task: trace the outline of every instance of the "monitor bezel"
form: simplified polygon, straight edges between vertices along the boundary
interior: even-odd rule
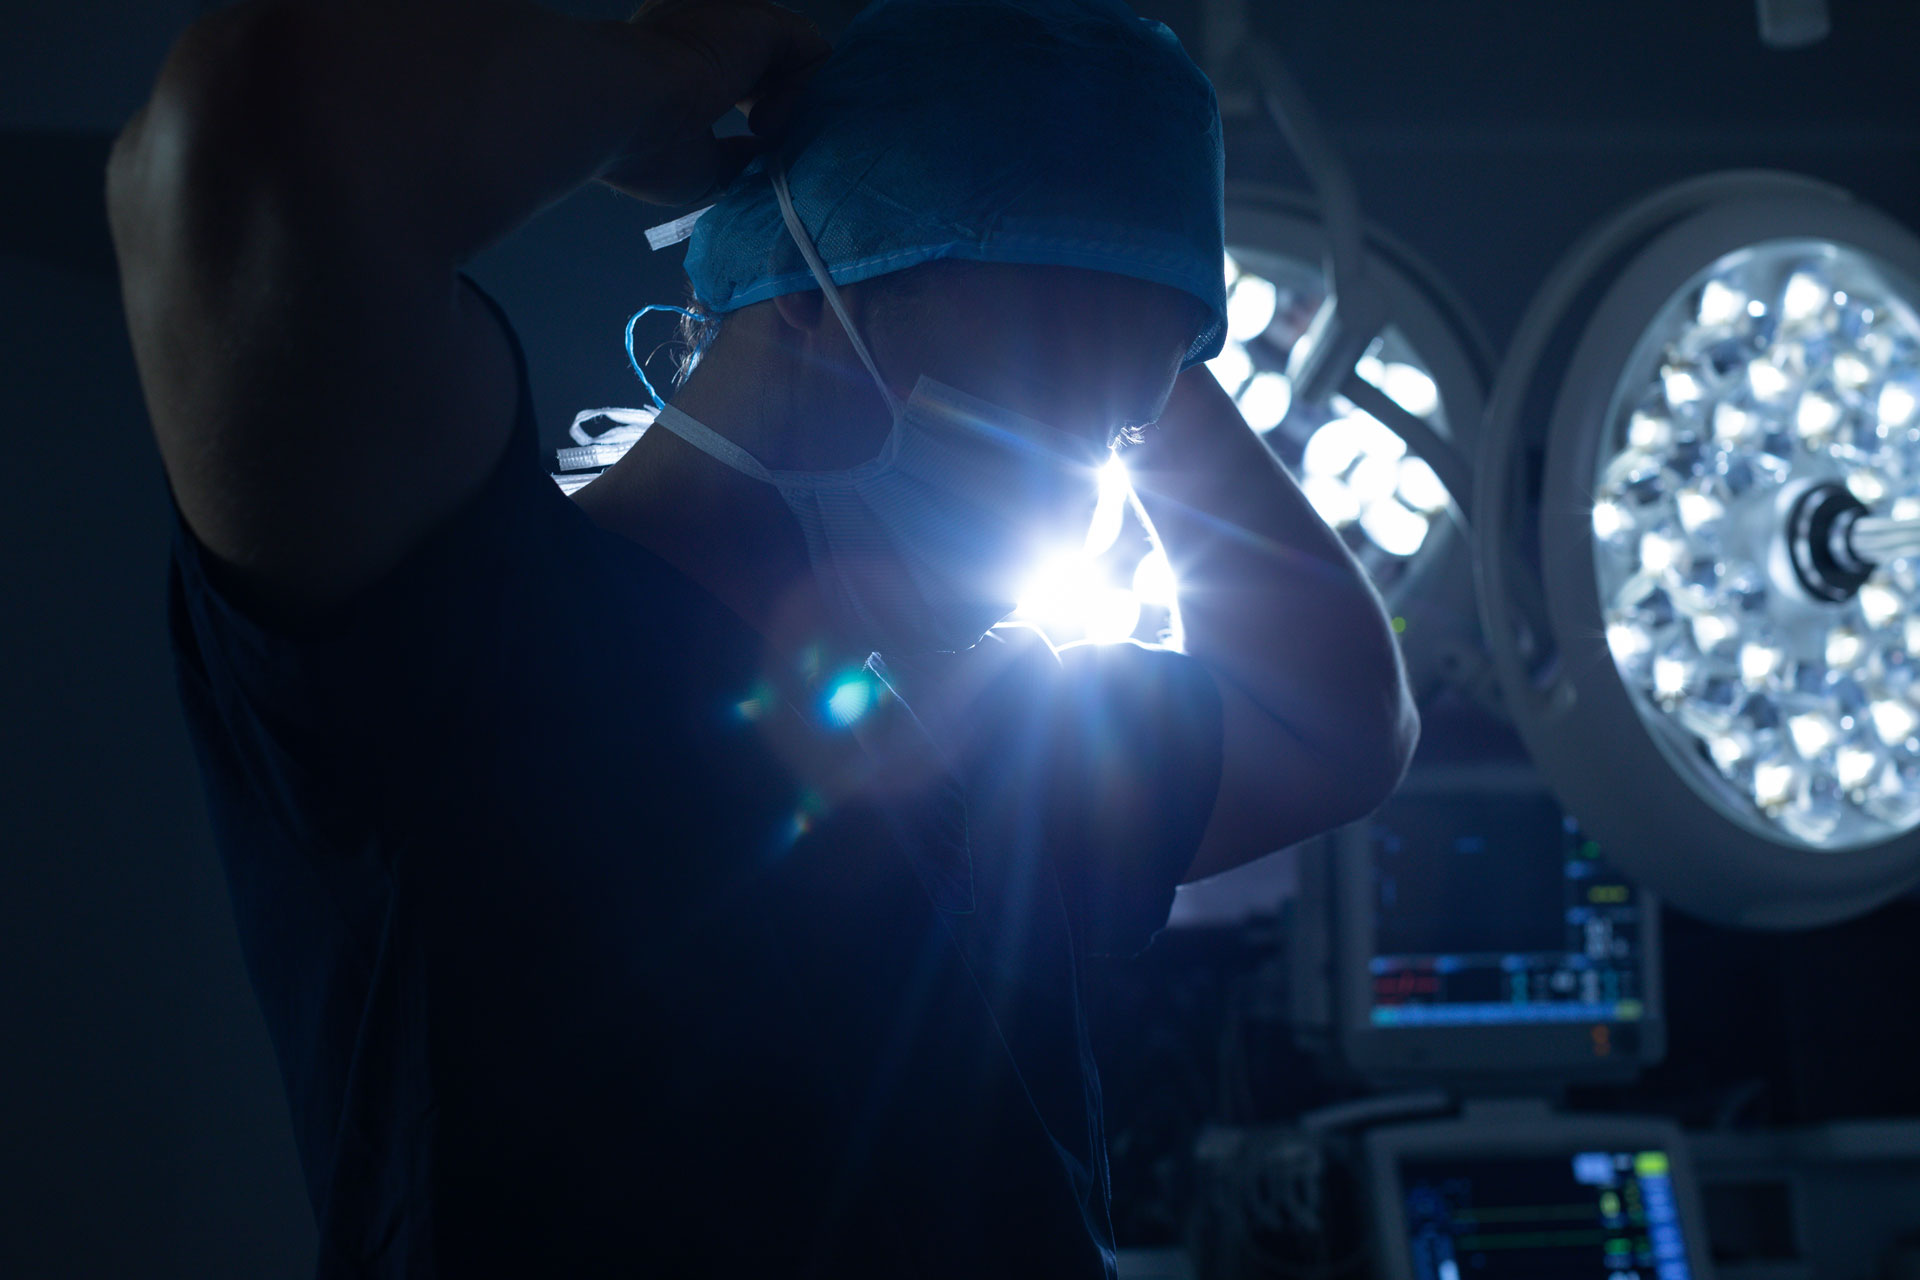
[[[1643,1017],[1632,1021],[1381,1027],[1371,1021],[1371,971],[1375,934],[1372,912],[1370,817],[1336,831],[1329,842],[1334,937],[1332,951],[1335,1025],[1341,1057],[1355,1072],[1377,1083],[1427,1082],[1439,1076],[1456,1083],[1461,1075],[1502,1080],[1517,1088],[1536,1080],[1546,1085],[1630,1079],[1665,1056],[1659,901],[1651,892],[1636,884],[1642,908],[1640,969]],[[1440,798],[1459,795],[1545,795],[1559,803],[1536,771],[1523,764],[1436,769],[1409,776],[1393,798]],[[1638,1041],[1631,1050],[1618,1049],[1619,1028],[1634,1026]],[[1595,1025],[1606,1025],[1611,1053],[1596,1053]]]
[[[1406,1158],[1479,1160],[1506,1157],[1536,1157],[1593,1150],[1661,1150],[1668,1155],[1670,1177],[1692,1280],[1714,1280],[1702,1204],[1686,1138],[1677,1124],[1662,1118],[1559,1114],[1521,1107],[1446,1120],[1385,1127],[1369,1131],[1362,1140],[1371,1207],[1370,1215],[1379,1280],[1414,1280],[1399,1163]]]

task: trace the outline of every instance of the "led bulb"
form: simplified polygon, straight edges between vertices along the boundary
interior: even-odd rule
[[[1781,668],[1785,655],[1781,649],[1767,644],[1750,642],[1740,647],[1739,664],[1742,679],[1752,685],[1760,685],[1770,678]]]
[[[1753,789],[1756,802],[1763,810],[1776,808],[1784,803],[1792,794],[1797,771],[1792,764],[1780,761],[1755,765],[1753,779]]]
[[[1871,505],[1879,502],[1887,496],[1888,489],[1884,478],[1875,472],[1867,470],[1856,470],[1847,475],[1846,486],[1856,499],[1865,504]]]
[[[1353,522],[1360,515],[1360,505],[1351,490],[1344,481],[1330,476],[1309,474],[1301,482],[1302,492],[1321,519],[1334,528],[1340,528]]]
[[[1596,537],[1604,541],[1610,541],[1630,527],[1631,522],[1625,512],[1617,503],[1603,500],[1594,504],[1591,515],[1592,525]]]
[[[1829,397],[1818,393],[1810,393],[1802,397],[1795,416],[1795,426],[1802,438],[1810,442],[1823,442],[1840,420],[1842,411],[1839,405]]]
[[[1375,544],[1391,555],[1406,557],[1414,555],[1421,547],[1429,531],[1430,523],[1427,517],[1410,509],[1391,497],[1383,497],[1368,503],[1362,509],[1358,522],[1361,528]]]
[[[1265,371],[1253,375],[1237,396],[1237,405],[1247,423],[1257,431],[1265,432],[1279,425],[1290,410],[1292,399],[1292,384],[1285,374],[1269,371]]]
[[[1689,534],[1697,534],[1705,527],[1719,520],[1725,513],[1725,506],[1715,497],[1701,488],[1692,487],[1681,490],[1676,496],[1676,504],[1681,524]]]
[[[1747,366],[1747,380],[1754,395],[1762,401],[1771,401],[1782,397],[1790,387],[1791,380],[1788,374],[1777,365],[1765,360],[1755,360]]]
[[[1693,371],[1670,365],[1663,373],[1663,385],[1668,401],[1675,406],[1685,406],[1699,400],[1705,392],[1699,379]]]
[[[1906,382],[1890,380],[1882,387],[1876,402],[1876,412],[1882,428],[1891,429],[1906,426],[1913,421],[1920,406],[1920,377],[1915,377]]]
[[[1447,507],[1450,499],[1447,491],[1429,464],[1417,457],[1407,457],[1401,461],[1397,490],[1398,496],[1411,507],[1428,514],[1436,513]]]
[[[1690,672],[1688,665],[1684,660],[1672,655],[1662,655],[1654,660],[1652,671],[1654,691],[1661,697],[1671,699],[1677,698],[1684,692]]]
[[[1656,529],[1642,536],[1639,549],[1641,567],[1644,571],[1657,574],[1670,569],[1680,562],[1687,549],[1686,543],[1672,532]]]
[[[1887,746],[1897,746],[1912,738],[1920,722],[1913,709],[1904,703],[1890,699],[1880,699],[1870,704],[1869,713],[1876,734]]]
[[[1790,737],[1796,749],[1803,758],[1814,759],[1834,744],[1838,735],[1833,723],[1822,713],[1808,712],[1790,717],[1787,722]]]
[[[1630,417],[1627,432],[1629,446],[1641,450],[1664,449],[1673,442],[1674,430],[1671,419],[1662,413],[1639,410]]]
[[[1207,362],[1209,369],[1229,395],[1237,393],[1253,373],[1252,361],[1242,344],[1230,340],[1224,346],[1220,354]]]
[[[1806,272],[1796,272],[1790,277],[1782,298],[1781,308],[1784,318],[1793,323],[1803,323],[1819,315],[1832,297],[1829,289]]]
[[[1879,757],[1872,751],[1862,747],[1850,744],[1840,748],[1835,755],[1835,775],[1840,784],[1850,790],[1856,790],[1868,785],[1879,765]]]
[[[1696,311],[1696,320],[1703,326],[1716,327],[1728,325],[1736,321],[1744,314],[1748,300],[1745,295],[1720,280],[1711,280],[1703,287]]]
[[[1229,338],[1244,343],[1260,336],[1272,322],[1277,308],[1277,289],[1271,282],[1249,273],[1243,273],[1234,284],[1227,302],[1227,332]]]
[[[1848,669],[1859,661],[1865,649],[1865,644],[1859,634],[1846,627],[1838,627],[1829,632],[1825,646],[1825,660],[1830,667]]]
[[[1735,638],[1738,629],[1731,619],[1724,614],[1712,612],[1704,612],[1694,616],[1692,620],[1692,631],[1696,646],[1704,653],[1711,652]]]
[[[1863,617],[1871,628],[1878,629],[1885,627],[1898,618],[1903,611],[1902,601],[1899,595],[1883,582],[1871,580],[1860,588],[1856,597]]]
[[[1616,622],[1607,626],[1605,634],[1606,641],[1617,662],[1624,666],[1634,664],[1648,653],[1653,645],[1651,639],[1643,629],[1625,622]]]
[[[1437,385],[1431,376],[1415,366],[1400,362],[1387,362],[1381,367],[1379,380],[1376,385],[1404,409],[1418,417],[1425,418],[1432,416],[1441,407]]]

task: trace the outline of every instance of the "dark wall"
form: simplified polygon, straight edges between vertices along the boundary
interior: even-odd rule
[[[0,367],[7,465],[0,473],[0,618],[0,1226],[0,1276],[278,1277],[308,1269],[313,1237],[271,1056],[244,976],[173,693],[161,619],[169,508],[126,345],[99,206],[99,173],[116,104],[137,102],[173,28],[147,17],[128,26],[108,6],[64,9],[55,41],[7,47],[0,179]],[[1258,7],[1352,159],[1370,213],[1438,266],[1502,343],[1540,277],[1570,241],[1609,208],[1671,178],[1739,163],[1790,167],[1839,181],[1920,227],[1914,97],[1901,72],[1919,64],[1909,8],[1836,2],[1834,40],[1818,50],[1782,55],[1757,48],[1749,0],[1495,7],[1452,0],[1314,0]],[[654,217],[611,193],[591,189],[557,207],[473,268],[514,315],[529,351],[544,432],[555,440],[576,408],[638,399],[619,346],[619,325],[634,306],[679,297],[676,258],[648,256],[637,233]],[[1289,173],[1259,124],[1234,127],[1236,177]],[[1192,10],[1166,14],[1192,35]],[[36,115],[27,84],[48,96]]]

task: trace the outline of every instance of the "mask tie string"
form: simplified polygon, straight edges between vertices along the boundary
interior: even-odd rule
[[[829,304],[838,318],[860,358],[882,395],[892,416],[898,418],[902,409],[899,401],[878,370],[877,365],[851,319],[839,290],[798,214],[793,201],[784,169],[769,167],[769,177],[788,229]]]

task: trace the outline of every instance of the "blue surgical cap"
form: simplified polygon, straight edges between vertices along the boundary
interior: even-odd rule
[[[1091,268],[1171,286],[1197,297],[1210,311],[1184,362],[1188,366],[1220,352],[1225,330],[1222,133],[1212,86],[1164,25],[1134,16],[1120,0],[879,0],[856,18],[806,89],[780,148],[751,165],[695,226],[685,266],[701,305],[722,313],[783,294],[818,287],[785,227],[766,165],[785,165],[796,208],[837,284],[850,284],[940,258]]]

